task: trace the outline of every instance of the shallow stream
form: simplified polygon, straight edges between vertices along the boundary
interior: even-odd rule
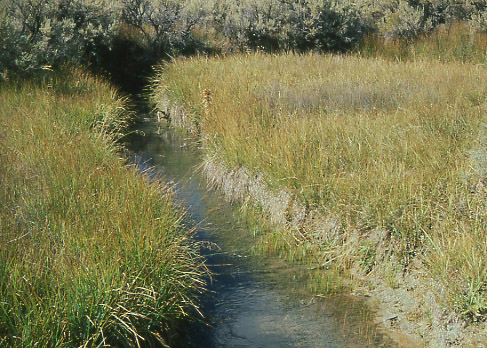
[[[162,127],[147,118],[139,127],[140,135],[134,136],[129,148],[133,152],[132,158],[142,169],[151,167],[152,175],[161,175],[174,183],[179,198],[189,213],[191,225],[196,228],[196,238],[216,244],[219,247],[202,250],[214,275],[210,287],[210,292],[203,300],[201,309],[205,316],[204,323],[196,323],[189,328],[183,347],[208,348],[220,347],[236,348],[337,347],[390,347],[394,346],[374,323],[373,313],[354,297],[341,295],[321,297],[311,293],[306,285],[309,271],[305,266],[293,266],[276,257],[259,256],[251,250],[255,243],[252,233],[247,232],[248,228],[235,217],[239,210],[227,202],[219,193],[207,188],[198,168],[202,153],[193,138],[185,136],[167,127]]]

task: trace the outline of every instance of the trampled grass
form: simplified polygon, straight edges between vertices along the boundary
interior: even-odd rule
[[[3,83],[0,89],[0,346],[25,347],[91,347],[107,345],[129,347],[170,340],[173,326],[181,319],[195,313],[197,293],[203,289],[205,268],[181,223],[182,215],[173,202],[171,190],[141,176],[119,156],[115,141],[126,119],[125,101],[106,83],[73,69],[62,75],[48,73],[42,82]]]
[[[199,127],[210,155],[217,156],[230,170],[243,166],[256,175],[263,173],[270,188],[277,191],[284,187],[291,190],[305,206],[316,207],[326,215],[336,217],[339,234],[306,242],[310,250],[320,250],[313,256],[325,265],[330,259],[348,266],[359,263],[367,273],[391,257],[396,260],[396,269],[405,270],[413,258],[418,257],[426,264],[429,271],[446,289],[441,299],[445,306],[469,316],[484,316],[487,310],[485,287],[487,283],[486,210],[484,129],[486,120],[487,70],[484,66],[459,62],[444,63],[426,59],[411,59],[405,62],[355,56],[307,54],[291,54],[269,55],[257,53],[213,58],[177,59],[161,67],[155,80],[154,98],[161,108],[168,104],[181,104]]]

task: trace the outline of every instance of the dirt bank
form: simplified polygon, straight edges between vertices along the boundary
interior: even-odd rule
[[[217,153],[207,153],[202,168],[210,186],[223,192],[229,201],[256,206],[262,211],[262,218],[270,225],[284,231],[283,237],[288,241],[288,245],[298,248],[304,245],[313,256],[317,264],[325,268],[334,263],[342,270],[353,289],[352,295],[359,297],[376,310],[376,321],[400,347],[486,347],[487,333],[481,324],[467,323],[454,313],[448,312],[435,300],[447,290],[427,274],[420,254],[410,258],[406,267],[394,254],[396,240],[387,232],[377,228],[370,230],[366,234],[346,225],[335,216],[316,207],[304,205],[292,191],[281,187],[276,183],[269,184],[269,179],[257,171],[245,167],[230,168],[219,158]],[[171,107],[169,103],[159,103],[158,108],[171,120],[172,124],[197,134],[197,128],[182,107]],[[363,264],[363,245],[369,245],[376,251],[371,264]],[[201,139],[204,147],[205,140]]]

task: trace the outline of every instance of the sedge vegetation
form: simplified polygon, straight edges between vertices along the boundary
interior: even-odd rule
[[[452,62],[479,63],[486,64],[487,38],[487,33],[464,21],[453,21],[439,26],[427,33],[422,34],[410,39],[400,38],[393,40],[387,40],[382,36],[370,34],[366,35],[361,42],[355,49],[356,52],[365,57],[380,57],[395,60],[409,60],[429,58],[443,62]]]
[[[0,346],[19,347],[86,347],[105,346],[130,347],[171,341],[172,330],[178,320],[196,313],[196,294],[203,289],[205,269],[182,223],[182,213],[174,203],[171,190],[138,174],[136,169],[121,159],[115,142],[126,121],[125,101],[106,83],[77,70],[70,70],[65,73],[45,73],[35,81],[12,82],[0,84]]]
[[[317,261],[325,265],[331,260],[338,261],[345,269],[359,264],[367,274],[387,260],[394,260],[396,272],[406,269],[413,259],[421,259],[429,274],[445,288],[439,301],[446,307],[468,317],[482,317],[487,312],[487,279],[485,158],[486,152],[485,124],[487,85],[487,69],[481,65],[457,62],[443,63],[429,59],[403,61],[355,56],[286,53],[277,55],[254,53],[215,58],[177,59],[160,67],[153,96],[161,108],[166,104],[181,104],[199,127],[209,155],[217,158],[231,170],[244,167],[257,176],[263,174],[271,190],[289,189],[305,206],[313,207],[336,220],[334,232],[324,236],[307,235],[299,247],[309,250]]]

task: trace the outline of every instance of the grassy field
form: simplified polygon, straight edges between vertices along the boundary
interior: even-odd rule
[[[365,273],[370,273],[392,259],[397,274],[407,270],[413,259],[422,261],[429,277],[437,280],[446,289],[438,300],[446,307],[469,318],[482,319],[487,311],[487,272],[485,158],[487,148],[485,134],[487,83],[487,69],[481,65],[423,59],[396,60],[355,56],[287,53],[275,55],[252,53],[226,57],[178,59],[161,66],[155,79],[154,100],[161,109],[171,105],[182,105],[205,140],[208,154],[224,163],[229,170],[244,167],[253,175],[263,175],[269,188],[276,192],[284,188],[291,191],[302,203],[336,219],[338,232],[319,238],[309,235],[295,244],[306,249],[323,265],[336,261],[347,269],[359,264]]]
[[[410,60],[427,58],[445,62],[486,63],[487,35],[485,31],[478,31],[466,22],[458,21],[439,26],[430,32],[419,35],[409,40],[405,39],[387,40],[380,36],[369,33],[355,49],[357,53],[365,57],[380,57],[395,60]]]
[[[151,182],[120,157],[116,141],[127,119],[126,102],[106,83],[77,70],[69,70],[62,74],[47,72],[35,81],[3,82],[0,87],[0,346],[19,347],[97,347],[107,345],[129,347],[158,342],[170,343],[178,321],[196,314],[196,296],[204,287],[205,268],[182,222],[182,213],[174,203],[171,190],[162,184]]]

